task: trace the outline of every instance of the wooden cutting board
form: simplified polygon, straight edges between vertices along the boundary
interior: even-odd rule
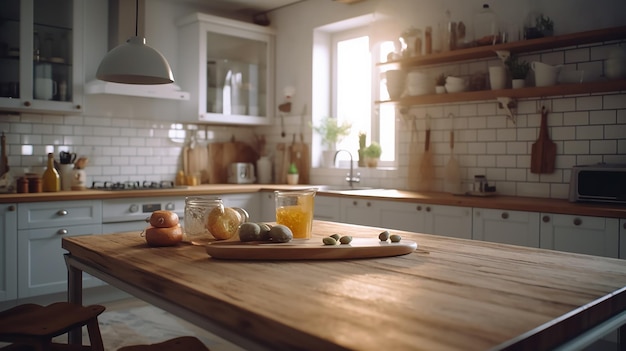
[[[290,149],[290,161],[294,163],[297,167],[299,176],[298,181],[299,184],[309,184],[310,165],[310,161],[309,148],[308,144],[303,142],[303,137],[300,133],[300,142],[295,141],[291,144]],[[295,134],[294,137],[295,140]]]
[[[549,137],[547,126],[547,116],[548,112],[546,108],[542,106],[541,115],[541,122],[539,134],[537,141],[532,145],[531,156],[531,173],[553,173],[555,164],[556,154],[556,145]]]
[[[251,146],[246,143],[237,141],[210,143],[208,147],[208,157],[210,161],[209,168],[209,182],[212,184],[222,184],[227,183],[228,177],[228,168],[231,163],[244,162],[255,164],[258,159],[258,154]]]
[[[403,240],[398,243],[382,242],[376,238],[356,238],[348,245],[324,245],[319,238],[308,240],[295,240],[288,243],[272,243],[231,241],[213,242],[206,245],[206,251],[212,258],[223,259],[250,260],[321,260],[371,258],[388,257],[409,254],[417,249],[418,245],[415,241]]]

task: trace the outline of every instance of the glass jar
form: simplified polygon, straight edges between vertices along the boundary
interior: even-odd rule
[[[186,197],[185,200],[184,219],[183,223],[184,241],[190,241],[202,239],[210,239],[214,237],[209,231],[207,227],[207,220],[209,212],[214,208],[219,206],[223,206],[223,202],[220,198],[196,197]]]
[[[184,236],[183,240],[188,241],[195,241],[215,239],[215,236],[210,232],[208,220],[210,212],[215,208],[224,206],[222,199],[215,197],[185,197],[185,205],[183,225],[183,230]],[[248,221],[249,215],[244,209],[236,207],[230,207],[234,210],[239,213],[239,222],[237,225]]]
[[[474,38],[477,45],[492,45],[496,43],[497,35],[497,24],[496,17],[495,13],[491,10],[488,4],[484,4],[481,10],[475,15],[474,20]]]

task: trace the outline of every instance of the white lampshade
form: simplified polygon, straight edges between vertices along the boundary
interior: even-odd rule
[[[167,61],[163,55],[156,50],[146,45],[145,38],[134,36],[127,40],[127,42],[114,48],[106,54],[99,66],[95,77],[104,81],[129,84],[166,84],[174,82],[172,71]]]

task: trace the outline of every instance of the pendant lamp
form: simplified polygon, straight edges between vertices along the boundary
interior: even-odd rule
[[[126,43],[119,45],[107,53],[101,62],[96,73],[96,78],[104,81],[128,84],[166,84],[174,82],[172,71],[167,61],[163,55],[156,50],[147,45],[145,38],[138,36],[138,13],[139,9],[138,0],[136,0],[135,35],[127,40]]]

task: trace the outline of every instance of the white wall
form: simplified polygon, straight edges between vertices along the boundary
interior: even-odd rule
[[[455,151],[460,160],[464,177],[469,180],[476,174],[486,174],[501,194],[566,198],[571,165],[600,162],[626,162],[626,94],[610,93],[591,97],[554,97],[544,100],[532,99],[520,100],[516,126],[510,122],[494,101],[485,101],[417,107],[411,111],[421,119],[420,143],[424,141],[423,118],[427,112],[434,118],[432,141],[438,178],[437,190],[443,189],[441,181],[449,154],[447,137],[450,126],[447,116],[451,112],[456,115],[455,126],[458,130]],[[312,33],[315,28],[339,21],[372,13],[372,35],[378,38],[395,39],[403,29],[411,25],[421,28],[430,25],[435,27],[447,8],[451,10],[453,20],[466,22],[470,34],[474,14],[484,1],[422,1],[380,0],[347,5],[334,2],[308,1],[279,10],[271,15],[272,24],[277,30],[277,94],[286,85],[295,85],[298,92],[294,102],[296,112],[301,104],[313,105],[312,116],[328,115],[325,105],[321,110],[311,96],[312,67],[318,62],[312,62],[314,41]],[[615,0],[603,0],[592,4],[582,1],[529,1],[507,0],[492,4],[492,8],[508,31],[515,33],[522,28],[527,12],[534,10],[553,18],[555,22],[555,35],[626,24],[623,18],[626,2]],[[539,60],[554,64],[566,64],[568,69],[583,69],[592,74],[601,74],[603,62],[612,43],[552,50],[525,56],[528,61]],[[552,137],[558,145],[557,170],[554,174],[538,175],[529,172],[531,146],[537,136],[540,116],[536,110],[543,103],[553,112],[548,116]],[[399,168],[395,170],[379,170],[361,169],[363,185],[399,188],[406,187],[409,136],[407,125],[398,120],[388,123],[396,123],[399,134]],[[468,75],[498,62],[494,58],[440,68],[450,74]],[[312,183],[341,183],[346,170],[315,169],[312,173]],[[280,141],[278,133],[267,128],[265,132],[273,134],[271,140]],[[390,18],[381,25],[380,19]],[[298,127],[294,120],[292,131]]]

